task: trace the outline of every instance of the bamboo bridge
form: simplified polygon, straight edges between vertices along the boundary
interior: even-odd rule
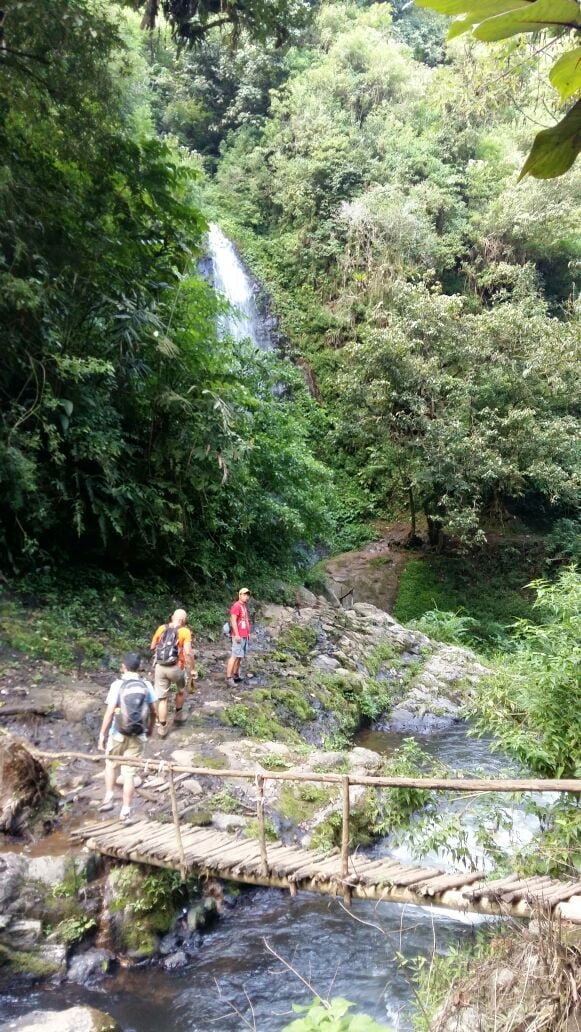
[[[389,856],[374,859],[349,849],[350,829],[350,788],[359,785],[386,789],[409,788],[462,793],[566,792],[581,795],[581,779],[497,779],[358,776],[345,774],[216,769],[124,757],[113,762],[164,775],[162,788],[170,792],[173,823],[141,818],[128,825],[110,817],[85,822],[71,833],[71,838],[104,855],[123,860],[179,871],[184,879],[190,871],[250,885],[284,888],[294,895],[301,890],[342,897],[348,906],[353,898],[445,907],[456,910],[525,917],[541,906],[564,920],[581,925],[581,871],[564,881],[545,876],[521,877],[515,874],[489,881],[479,872],[451,872],[432,866],[402,863]],[[266,780],[338,785],[342,795],[342,821],[341,848],[328,853],[266,840],[264,784]],[[250,838],[181,823],[175,785],[182,777],[191,775],[254,781],[256,792],[256,838]],[[50,753],[32,749],[40,758],[103,761],[103,755],[76,753]]]

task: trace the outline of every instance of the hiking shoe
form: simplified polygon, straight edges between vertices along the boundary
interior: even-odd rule
[[[174,720],[174,724],[178,725],[182,725],[186,722],[187,718],[187,714],[183,712],[183,708],[175,711]]]
[[[108,800],[106,799],[98,808],[98,812],[107,812],[113,810],[115,805],[113,799]]]
[[[120,822],[128,822],[131,817],[131,809],[128,807],[122,807],[119,816]]]
[[[229,688],[235,688],[236,686],[236,682],[234,678],[227,678],[226,681],[226,686]]]
[[[166,737],[168,733],[168,728],[167,724],[158,724],[157,729],[158,737],[162,739]]]

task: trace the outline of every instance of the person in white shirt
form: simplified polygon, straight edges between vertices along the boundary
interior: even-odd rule
[[[107,757],[141,757],[146,740],[151,735],[156,719],[156,697],[152,684],[139,674],[141,659],[137,653],[127,653],[121,665],[121,677],[111,684],[106,701],[106,706],[98,741],[98,750],[106,752]],[[134,767],[126,764],[120,766],[123,780],[123,796],[120,818],[123,822],[129,819],[134,791]],[[105,768],[105,798],[99,810],[104,812],[114,809],[114,789],[118,765],[106,761]]]

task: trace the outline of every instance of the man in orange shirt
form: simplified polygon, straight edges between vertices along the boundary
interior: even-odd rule
[[[150,647],[154,655],[155,672],[154,686],[158,702],[158,736],[164,738],[168,733],[167,720],[169,694],[176,692],[174,721],[176,725],[183,724],[186,718],[183,709],[189,683],[198,677],[195,669],[191,630],[187,626],[187,613],[182,609],[177,609],[173,614],[169,623],[160,625],[153,636]]]

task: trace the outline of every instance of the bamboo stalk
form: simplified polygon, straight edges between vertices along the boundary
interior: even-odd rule
[[[461,792],[567,792],[581,794],[581,779],[515,779],[425,778],[361,776],[350,775],[350,784],[391,788],[411,788]],[[228,779],[243,779],[252,780],[256,778],[256,770],[224,770],[167,763],[163,761],[164,773],[169,771]],[[265,771],[259,776],[266,780],[296,782],[302,781],[318,783],[342,784],[344,776],[339,774],[295,773]],[[105,754],[90,754],[78,752],[51,752],[37,749],[28,742],[22,741],[23,745],[34,755],[51,760],[62,759],[79,759],[91,762],[103,762]],[[151,770],[156,765],[152,760],[124,756],[117,759],[109,758],[111,763],[135,766]]]
[[[173,768],[169,769],[169,781],[172,811],[175,829],[178,852],[180,859],[182,880],[185,881],[187,874],[187,867],[184,849],[182,839],[178,812],[176,792],[174,783]]]
[[[346,883],[349,871],[350,810],[350,779],[349,775],[344,775],[342,781],[342,830],[341,853],[341,877],[344,883],[343,894],[344,902],[347,907],[351,906],[352,895],[349,887]]]
[[[257,809],[258,835],[260,848],[261,866],[261,873],[265,878],[269,874],[266,838],[264,808],[264,775],[256,775],[255,780],[257,792]]]

